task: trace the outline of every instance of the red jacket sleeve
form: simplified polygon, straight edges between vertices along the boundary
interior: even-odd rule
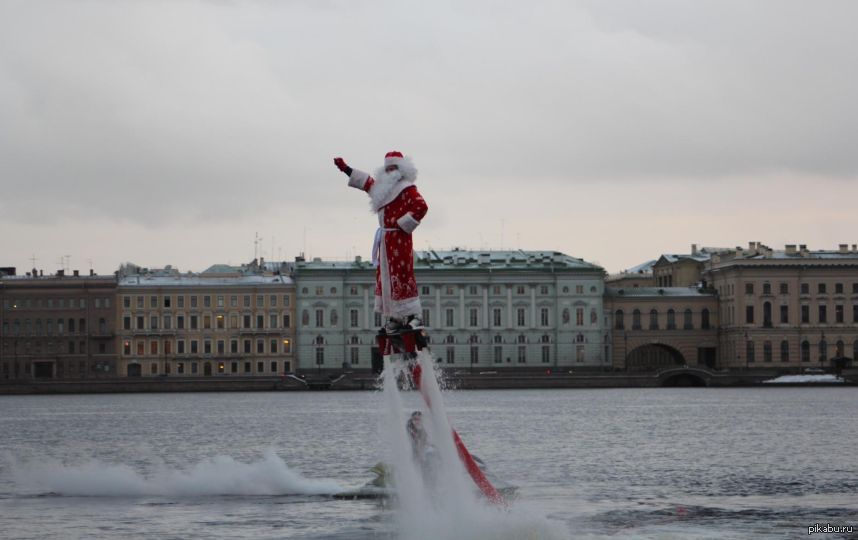
[[[406,213],[397,220],[397,225],[407,233],[413,232],[423,219],[428,211],[428,205],[415,186],[407,187],[403,192],[406,202]]]

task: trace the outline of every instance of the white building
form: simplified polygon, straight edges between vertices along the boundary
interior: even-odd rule
[[[422,302],[423,319],[429,334],[433,354],[444,366],[484,370],[505,369],[537,369],[610,368],[610,349],[603,309],[604,271],[601,267],[558,252],[522,251],[476,251],[455,250],[415,252],[415,271]],[[370,263],[358,258],[352,261],[297,260],[294,267],[297,303],[297,354],[300,370],[367,369],[381,366],[374,336],[383,321],[373,311],[375,270]]]

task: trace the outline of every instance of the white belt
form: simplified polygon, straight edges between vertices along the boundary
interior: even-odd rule
[[[385,228],[379,227],[376,231],[373,244],[372,253],[372,262],[374,267],[379,267],[379,253],[381,241],[382,234],[386,232],[391,232],[401,230],[397,228]]]

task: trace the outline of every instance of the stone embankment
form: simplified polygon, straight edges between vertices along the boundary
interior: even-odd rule
[[[65,394],[90,393],[187,392],[282,391],[331,391],[374,390],[378,388],[378,379],[374,374],[363,372],[341,373],[308,373],[301,377],[290,375],[282,377],[230,378],[219,377],[177,378],[162,377],[88,380],[60,380],[0,382],[0,394]],[[444,378],[446,387],[460,389],[555,389],[618,388],[696,387],[784,387],[762,383],[777,376],[777,372],[770,370],[732,372],[716,371],[694,367],[678,367],[653,373],[567,373],[527,372],[509,373],[490,371],[448,371]],[[833,386],[858,385],[858,368],[842,372],[843,383],[814,384],[814,386]]]

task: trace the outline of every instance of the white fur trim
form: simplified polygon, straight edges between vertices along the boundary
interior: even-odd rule
[[[352,173],[349,178],[348,185],[358,189],[365,190],[365,184],[369,178],[369,174],[365,172],[355,169],[353,169]]]
[[[403,230],[407,233],[412,233],[420,223],[419,221],[414,218],[410,211],[402,216],[397,220],[397,225]]]
[[[384,161],[384,163],[385,167],[393,165],[399,166],[403,161],[405,159],[401,157],[386,157]]]

